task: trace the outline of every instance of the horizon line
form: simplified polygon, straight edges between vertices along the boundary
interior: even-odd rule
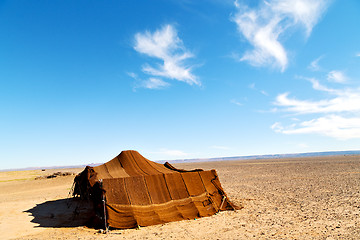
[[[152,162],[163,163],[167,162],[172,163],[182,163],[201,162],[224,161],[247,160],[273,159],[280,158],[287,158],[285,157],[294,158],[303,156],[303,157],[326,156],[335,156],[344,154],[347,155],[360,155],[360,150],[341,150],[339,151],[323,151],[311,152],[289,153],[265,154],[242,155],[238,156],[222,157],[198,158],[181,159],[169,160],[157,160]],[[89,166],[98,166],[104,163],[89,163],[87,164],[70,165],[58,166],[50,166],[34,167],[14,168],[4,169],[0,169],[0,172],[21,171],[33,170],[46,169],[58,169],[75,168],[79,168]]]

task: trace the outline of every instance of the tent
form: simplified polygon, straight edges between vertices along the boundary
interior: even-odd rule
[[[73,196],[91,200],[94,204],[94,212],[104,221],[105,227],[110,227],[122,229],[159,224],[187,219],[195,219],[201,217],[210,216],[222,210],[233,210],[237,207],[230,202],[221,186],[218,176],[215,170],[205,171],[198,169],[188,171],[176,168],[169,163],[161,164],[153,162],[145,158],[136,151],[128,150],[121,153],[110,161],[98,166],[94,167],[87,166],[82,172],[75,177]]]

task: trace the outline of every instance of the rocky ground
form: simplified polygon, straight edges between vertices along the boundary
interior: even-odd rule
[[[74,176],[70,175],[34,180],[37,176],[47,176],[60,170],[46,170],[46,174],[40,170],[15,172],[0,172],[0,239],[7,239],[192,239],[360,239],[360,156],[338,156],[329,157],[278,159],[175,164],[179,168],[191,169],[195,168],[216,169],[223,187],[232,201],[236,204],[244,206],[242,210],[222,212],[210,217],[126,230],[112,230],[107,234],[101,233],[97,230],[85,227],[81,216],[86,216],[83,208],[74,201],[68,209],[69,202],[67,198]],[[70,172],[78,172],[83,169],[66,169]],[[76,208],[78,216],[72,215]]]

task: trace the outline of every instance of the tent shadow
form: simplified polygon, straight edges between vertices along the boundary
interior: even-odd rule
[[[66,199],[68,198],[51,201],[47,201],[43,203],[38,204],[34,207],[23,212],[31,214],[34,218],[31,222],[39,224],[37,227],[61,228],[64,227],[76,227],[88,225],[89,219],[91,219],[93,215],[93,206],[91,202],[74,198]]]

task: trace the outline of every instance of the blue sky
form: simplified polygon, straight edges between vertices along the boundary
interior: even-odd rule
[[[45,166],[82,164],[108,161],[122,150],[135,149],[151,160],[157,160],[321,151],[358,150],[360,144],[360,2],[356,0],[336,1],[312,0],[224,1],[170,1],[166,0],[140,1],[19,1],[0,1],[0,169]]]

